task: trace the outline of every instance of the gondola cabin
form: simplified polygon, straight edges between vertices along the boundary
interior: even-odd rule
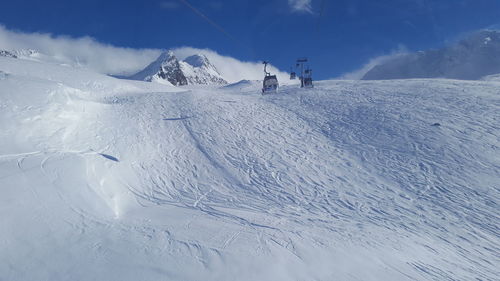
[[[268,62],[265,61],[263,62],[264,66],[264,70],[265,76],[263,80],[262,94],[275,93],[277,92],[279,86],[278,81],[276,75],[270,75],[269,71],[268,73],[267,71],[267,66]]]
[[[270,93],[276,93],[279,86],[278,81],[276,75],[269,75],[265,77],[263,81],[263,88],[262,90],[263,94]]]

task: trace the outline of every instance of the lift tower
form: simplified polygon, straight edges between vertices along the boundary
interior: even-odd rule
[[[297,63],[296,66],[299,67],[300,67],[300,76],[299,78],[301,82],[301,88],[305,87],[304,86],[304,63],[308,62],[308,59],[304,57],[302,58],[297,59]]]

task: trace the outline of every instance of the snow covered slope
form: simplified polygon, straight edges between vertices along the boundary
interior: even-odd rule
[[[499,82],[500,80],[500,74],[492,74],[494,75],[489,75],[481,78],[481,80],[486,81],[495,81]]]
[[[333,81],[317,82],[314,89],[305,90],[284,86],[278,95],[260,96],[258,83],[249,81],[215,90],[199,88],[185,92],[171,86],[122,80],[64,67],[0,57],[0,180],[0,277],[6,280],[474,280],[494,280],[500,275],[499,200],[500,165],[499,138],[500,100],[497,82],[469,82],[449,80],[375,81],[367,82]]]
[[[199,54],[192,55],[181,61],[178,60],[172,51],[167,51],[163,53],[154,61],[143,70],[136,74],[131,76],[130,79],[159,82],[160,83],[168,83],[179,86],[186,85],[223,85],[228,83],[224,80],[214,65],[210,63],[210,62],[206,56]]]
[[[500,31],[488,30],[484,30],[473,34],[453,45],[445,48],[414,53],[400,56],[376,66],[366,73],[362,79],[367,80],[396,79],[417,78],[446,78],[476,80],[484,76],[500,73]]]

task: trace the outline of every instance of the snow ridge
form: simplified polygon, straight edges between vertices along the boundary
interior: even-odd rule
[[[374,67],[363,76],[362,80],[404,79],[413,78],[446,78],[470,80],[476,80],[488,75],[500,73],[500,31],[488,30],[484,30],[473,34],[454,45],[444,48],[425,51],[399,56],[389,61]]]

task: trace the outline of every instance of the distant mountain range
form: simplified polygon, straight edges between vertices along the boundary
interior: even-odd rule
[[[39,61],[53,62],[56,61],[53,57],[45,54],[40,53],[38,50],[30,49],[18,49],[16,50],[0,50],[0,57],[5,57],[21,59]]]
[[[167,82],[175,86],[190,85],[224,85],[228,83],[221,75],[215,66],[210,62],[206,56],[200,54],[196,54],[188,57],[183,60],[178,60],[172,51],[165,51],[158,58],[141,71],[127,78],[130,79],[148,81],[153,81],[162,83]]]
[[[365,74],[361,79],[365,80],[401,79],[416,78],[446,78],[470,80],[476,80],[489,75],[500,73],[500,31],[484,30],[473,34],[451,46],[440,49],[434,49],[400,56],[374,67]]]
[[[500,74],[500,31],[488,30],[483,30],[472,34],[464,39],[450,46],[439,49],[435,49],[402,55],[386,60],[372,68],[363,75],[362,80],[406,79],[415,78],[445,78],[471,80],[477,80],[492,75]],[[194,52],[188,53],[192,55],[180,60],[176,57],[173,51],[165,51],[155,60],[142,70],[130,76],[114,75],[115,77],[145,81],[150,81],[178,86],[189,85],[224,85],[236,81],[225,68],[224,76],[211,61],[205,55]],[[0,50],[0,57],[6,57],[60,63],[58,59],[53,56],[45,54],[33,49],[22,49],[20,50]],[[241,75],[240,79],[258,79],[257,69],[261,65],[252,66],[238,66],[246,71],[235,71]],[[81,67],[77,56],[75,62],[67,64]],[[222,67],[219,61],[217,66]]]
[[[11,52],[4,50],[0,50],[0,56],[4,57],[17,58],[17,56]]]

